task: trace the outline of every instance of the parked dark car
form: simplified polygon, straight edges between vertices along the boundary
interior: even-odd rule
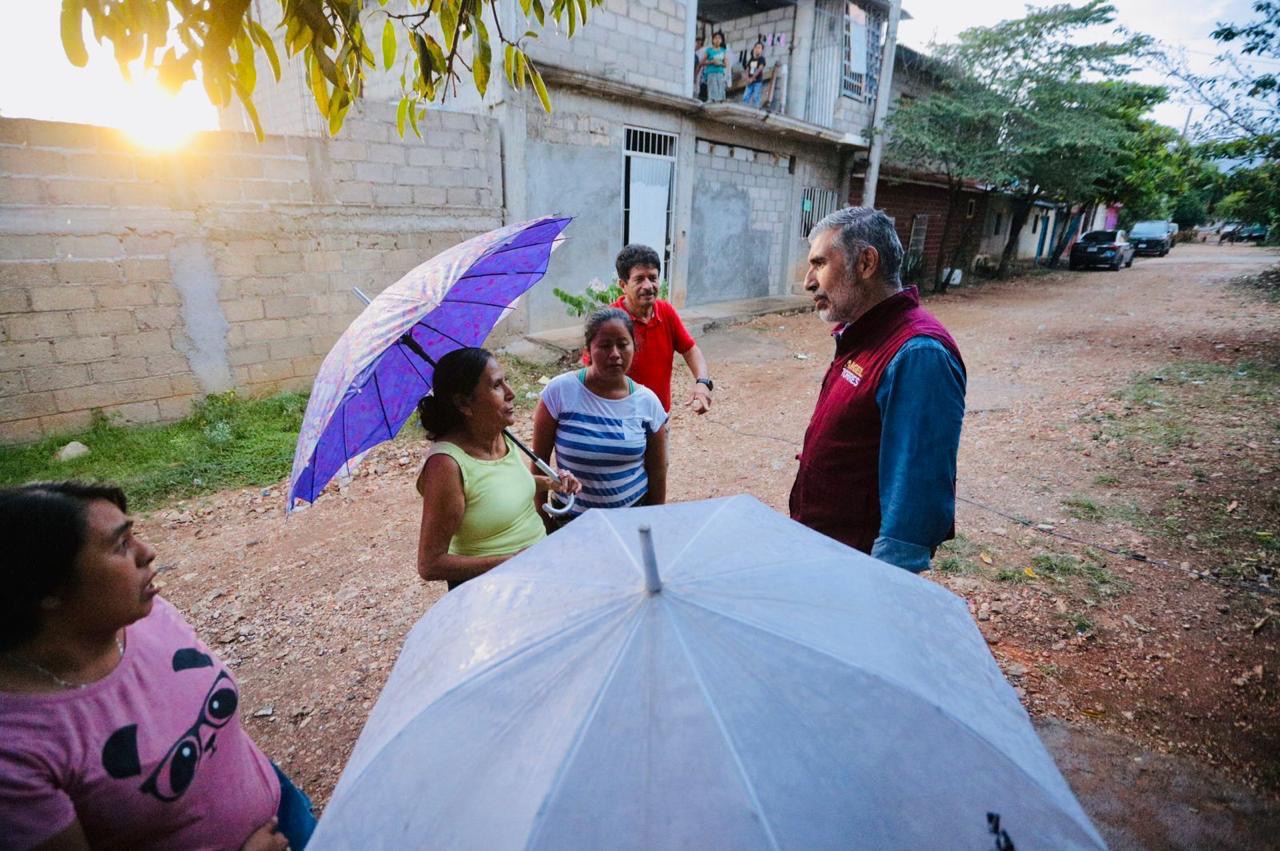
[[[1164,256],[1171,250],[1174,231],[1171,231],[1169,221],[1140,221],[1128,232],[1136,254]]]
[[[1236,241],[1236,234],[1242,226],[1239,222],[1229,222],[1222,225],[1219,231],[1219,238],[1218,243],[1221,244],[1225,242],[1232,242]]]
[[[1246,242],[1261,243],[1266,239],[1268,228],[1264,225],[1255,223],[1241,226],[1235,233],[1232,241],[1237,242]]]
[[[1082,267],[1105,266],[1117,272],[1122,266],[1132,266],[1134,255],[1134,247],[1123,230],[1098,230],[1085,233],[1072,247],[1069,259],[1069,268],[1074,270]]]

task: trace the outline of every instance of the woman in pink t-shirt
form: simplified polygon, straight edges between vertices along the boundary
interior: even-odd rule
[[[153,550],[133,533],[124,495],[118,488],[74,483],[50,483],[0,489],[0,538],[6,543],[0,561],[0,801],[0,848],[85,849],[89,848],[278,849],[304,847],[314,821],[307,802],[240,727],[238,687],[232,675],[171,605],[157,596]]]

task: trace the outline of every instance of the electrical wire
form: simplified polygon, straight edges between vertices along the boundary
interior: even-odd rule
[[[1151,558],[1147,555],[1113,548],[1060,532],[1053,528],[1041,528],[1049,524],[1037,524],[967,497],[956,494],[957,500],[1019,524],[1038,533],[1064,540],[1133,561],[1173,569],[1173,565],[1167,560]],[[1280,590],[1262,582],[1252,583],[1233,581],[1209,574],[1197,573],[1197,577],[1229,589],[1280,597]],[[745,431],[718,420],[705,418],[703,422],[709,422],[742,436],[769,440],[800,448],[799,442],[771,435]]]

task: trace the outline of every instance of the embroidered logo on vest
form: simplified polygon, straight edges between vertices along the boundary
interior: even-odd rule
[[[855,362],[851,361],[844,366],[842,372],[842,378],[855,387],[859,385],[864,371],[864,368]]]

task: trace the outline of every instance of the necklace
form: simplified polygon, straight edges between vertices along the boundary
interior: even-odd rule
[[[92,683],[74,683],[60,677],[37,663],[12,653],[4,653],[6,657],[27,667],[47,677],[61,687],[65,689],[83,689]],[[123,640],[117,635],[115,642],[119,655],[119,659],[123,659],[125,648]]]

